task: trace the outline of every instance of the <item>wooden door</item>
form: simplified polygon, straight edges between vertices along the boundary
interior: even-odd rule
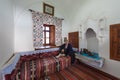
[[[120,60],[120,24],[113,24],[115,25],[110,25],[110,58],[116,60]]]
[[[69,41],[72,45],[74,48],[78,48],[79,50],[79,32],[70,32],[68,35]]]

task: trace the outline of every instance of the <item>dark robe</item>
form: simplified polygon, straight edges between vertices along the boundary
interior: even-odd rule
[[[65,46],[66,44],[61,45],[59,50],[60,54],[63,48],[64,49],[64,53],[66,57],[67,56],[69,55],[71,58],[71,63],[73,64],[75,61],[75,54],[74,53],[76,52],[74,52],[71,44],[69,42],[67,48],[65,48]]]

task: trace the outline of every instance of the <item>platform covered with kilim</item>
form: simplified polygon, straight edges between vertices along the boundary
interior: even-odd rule
[[[70,56],[62,56],[58,58],[55,57],[58,55],[58,51],[53,51],[51,52],[46,52],[38,54],[27,55],[21,56],[19,61],[18,61],[16,66],[14,70],[9,74],[6,74],[5,76],[6,80],[38,80],[43,78],[48,75],[51,75],[52,74],[60,71],[63,70],[71,65],[71,60]]]
[[[47,78],[49,80],[120,80],[120,79],[117,78],[111,75],[98,70],[94,68],[84,64],[85,63],[77,63],[68,67],[63,70],[62,70],[59,72],[57,72],[53,74],[49,75],[47,77],[43,77],[39,80],[45,80]]]

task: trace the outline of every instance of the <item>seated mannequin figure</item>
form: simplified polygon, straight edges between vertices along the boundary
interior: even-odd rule
[[[55,57],[58,58],[62,56],[65,56],[64,51],[64,49],[62,49],[61,52],[58,53],[60,54]]]
[[[65,43],[61,45],[59,49],[59,54],[61,54],[59,55],[64,54],[64,56],[70,56],[71,58],[71,63],[72,65],[75,61],[75,56],[72,46],[69,42],[68,40],[63,41],[65,42]]]

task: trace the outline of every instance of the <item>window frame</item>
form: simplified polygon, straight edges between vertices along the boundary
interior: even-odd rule
[[[49,31],[45,30],[43,30],[43,33],[45,37],[43,37],[43,46],[55,46],[55,26],[53,25],[44,24],[43,27],[45,27],[46,30],[46,27],[49,27]],[[46,40],[46,32],[49,32],[49,43],[47,45]]]
[[[43,39],[43,44],[44,46],[49,45],[50,45],[50,30],[50,26],[44,25],[43,34],[44,34]],[[49,38],[48,36],[49,40],[49,43],[46,43],[46,37],[47,39],[46,34],[48,31],[49,33]],[[48,26],[49,30],[46,30],[46,26],[47,28]]]

